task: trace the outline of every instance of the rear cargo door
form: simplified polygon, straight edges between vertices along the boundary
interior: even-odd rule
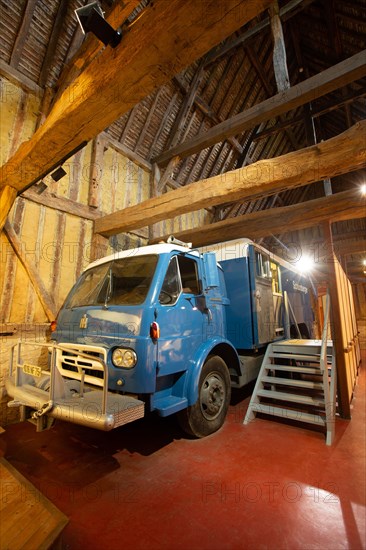
[[[250,257],[252,268],[252,296],[253,318],[253,326],[254,338],[257,344],[264,344],[273,341],[276,336],[276,328],[272,288],[272,281],[269,256],[262,251],[252,247],[250,249]]]

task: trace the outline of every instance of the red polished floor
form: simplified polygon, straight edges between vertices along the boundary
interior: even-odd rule
[[[37,434],[31,424],[9,426],[0,439],[0,453],[39,489],[71,519],[62,537],[62,548],[71,550],[132,548],[137,549],[307,549],[366,549],[365,532],[366,515],[365,494],[365,371],[361,370],[352,407],[352,422],[337,419],[335,444],[327,448],[323,434],[290,425],[259,419],[244,427],[242,423],[249,400],[249,390],[234,393],[228,419],[220,432],[203,440],[187,440],[176,425],[174,418],[162,419],[153,416],[109,433],[102,433],[89,429],[60,423],[51,431]]]

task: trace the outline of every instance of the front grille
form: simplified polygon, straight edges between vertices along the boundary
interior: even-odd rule
[[[65,344],[61,343],[60,346],[65,349],[57,349],[57,357],[56,355],[57,366],[62,375],[72,378],[80,379],[82,370],[85,374],[85,381],[99,386],[103,385],[104,373],[103,365],[96,359],[100,359],[104,364],[106,360],[106,349],[93,346],[70,344]]]
[[[87,368],[83,368],[80,362],[78,366],[82,367],[86,375],[92,376],[103,380],[104,376],[103,372],[94,370]],[[61,364],[63,369],[68,371],[71,372],[75,372],[75,373],[79,372],[77,367],[67,364],[67,362],[62,362]]]

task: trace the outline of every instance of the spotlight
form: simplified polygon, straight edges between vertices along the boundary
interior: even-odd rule
[[[309,255],[303,254],[300,259],[294,264],[297,269],[304,274],[309,273],[313,270],[315,266],[314,261]]]
[[[105,45],[110,45],[113,49],[120,43],[122,36],[121,32],[114,30],[104,18],[104,14],[98,2],[93,2],[85,6],[77,9],[76,8],[75,13],[82,30],[84,34],[91,32]]]
[[[66,172],[61,166],[55,170],[51,175],[52,179],[57,182],[58,181],[67,174],[66,173]]]
[[[362,195],[366,195],[366,184],[362,184],[360,188],[361,192]]]

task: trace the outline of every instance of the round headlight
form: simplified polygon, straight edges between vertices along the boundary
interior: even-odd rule
[[[116,348],[112,354],[112,361],[114,366],[118,367],[131,368],[135,366],[137,362],[137,356],[135,352],[131,349]]]

